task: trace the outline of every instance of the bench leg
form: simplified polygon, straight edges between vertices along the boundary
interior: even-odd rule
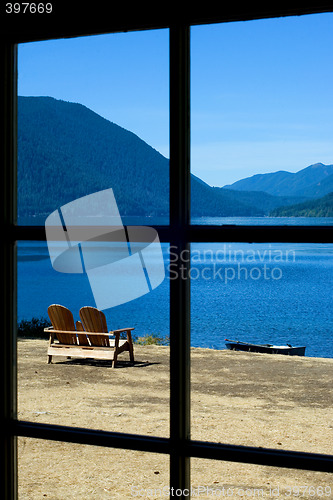
[[[120,333],[116,333],[115,336],[114,356],[113,359],[112,364],[112,368],[115,368],[117,360],[119,344]]]
[[[117,353],[115,350],[114,355],[114,357],[112,361],[112,368],[115,368],[117,360]]]
[[[131,363],[132,362],[134,362],[134,351],[132,339],[131,332],[129,329],[127,332],[127,338],[129,349],[129,354]]]

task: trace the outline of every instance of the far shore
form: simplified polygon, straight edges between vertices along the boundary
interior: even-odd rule
[[[192,439],[240,445],[331,454],[333,449],[333,388],[333,359],[286,356],[191,348],[191,409]],[[47,364],[47,340],[18,340],[18,418],[23,420],[162,437],[169,437],[169,347],[135,345],[135,363],[131,365],[125,352],[120,356],[118,366],[113,370],[109,362],[55,358],[53,364]],[[26,500],[47,499],[86,499],[169,498],[164,494],[169,485],[169,457],[164,455],[38,440],[30,438],[18,437],[19,497]],[[273,498],[293,495],[299,487],[299,498],[333,498],[333,474],[197,459],[191,459],[191,482],[194,495],[209,499],[208,491],[215,492],[215,497],[244,498]]]

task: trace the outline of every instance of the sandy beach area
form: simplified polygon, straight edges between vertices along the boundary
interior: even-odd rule
[[[333,359],[283,356],[202,349],[191,349],[191,407],[192,439],[206,441],[328,454],[333,454]],[[114,369],[106,362],[83,361],[56,357],[52,364],[47,364],[47,342],[42,340],[18,340],[18,418],[23,420],[138,434],[169,437],[169,348],[164,346],[147,346],[135,345],[135,365],[130,364],[126,352],[120,356],[118,366]],[[52,499],[56,500],[75,499],[94,499],[169,498],[169,457],[160,453],[155,454],[38,440],[20,437],[18,441],[18,458],[19,498],[23,500]],[[192,497],[211,498],[333,498],[333,474],[198,459],[192,458],[191,463]]]

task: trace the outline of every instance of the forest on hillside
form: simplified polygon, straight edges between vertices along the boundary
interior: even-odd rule
[[[306,202],[290,206],[283,207],[277,208],[271,212],[271,216],[278,217],[333,217],[333,192],[322,198],[308,201]]]
[[[18,217],[37,216],[46,216],[61,206],[74,200],[95,192],[112,188],[121,216],[169,216],[169,160],[133,133],[107,120],[80,104],[62,101],[49,97],[18,97]],[[287,213],[294,216],[300,202],[310,203],[306,197],[285,194],[277,196],[263,191],[238,190],[230,187],[219,188],[210,186],[191,174],[191,213],[192,217],[213,216],[219,217],[280,215]],[[319,164],[307,168],[294,175],[302,181],[302,186],[313,181],[314,175],[330,173],[330,167]],[[302,208],[304,214],[330,214],[332,199],[328,198],[318,204],[312,203]],[[277,178],[273,173],[258,177],[265,180]],[[245,180],[241,183],[248,182],[252,186],[253,180]],[[329,175],[325,182],[331,180]],[[290,209],[284,208],[291,205]]]

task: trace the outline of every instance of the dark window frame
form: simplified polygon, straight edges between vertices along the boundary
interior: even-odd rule
[[[168,28],[170,33],[170,225],[157,227],[161,241],[170,242],[179,254],[193,242],[332,242],[332,227],[191,226],[190,218],[190,25],[197,24],[333,11],[332,2],[296,4],[282,6],[262,6],[258,9],[247,7],[223,7],[219,13],[203,13],[202,4],[198,13],[194,7],[176,23],[166,16],[159,19],[142,14],[130,19],[126,13],[117,20],[111,22],[108,30],[93,16],[89,25],[76,32],[72,25],[67,25],[61,30],[47,25],[42,28],[33,26],[19,33],[17,28],[9,26],[1,38],[1,66],[3,78],[1,84],[1,95],[3,110],[2,144],[3,232],[5,240],[2,247],[3,279],[3,341],[1,373],[3,386],[3,403],[2,410],[3,424],[6,431],[3,437],[2,498],[17,498],[17,437],[19,436],[167,454],[170,458],[170,487],[183,490],[190,487],[190,457],[202,458],[326,472],[333,472],[333,456],[298,452],[195,441],[190,438],[190,280],[170,280],[170,438],[164,438],[100,431],[47,424],[18,421],[16,409],[17,386],[16,347],[16,243],[20,240],[45,240],[44,227],[25,227],[16,225],[16,167],[17,43],[47,39],[137,29]]]

